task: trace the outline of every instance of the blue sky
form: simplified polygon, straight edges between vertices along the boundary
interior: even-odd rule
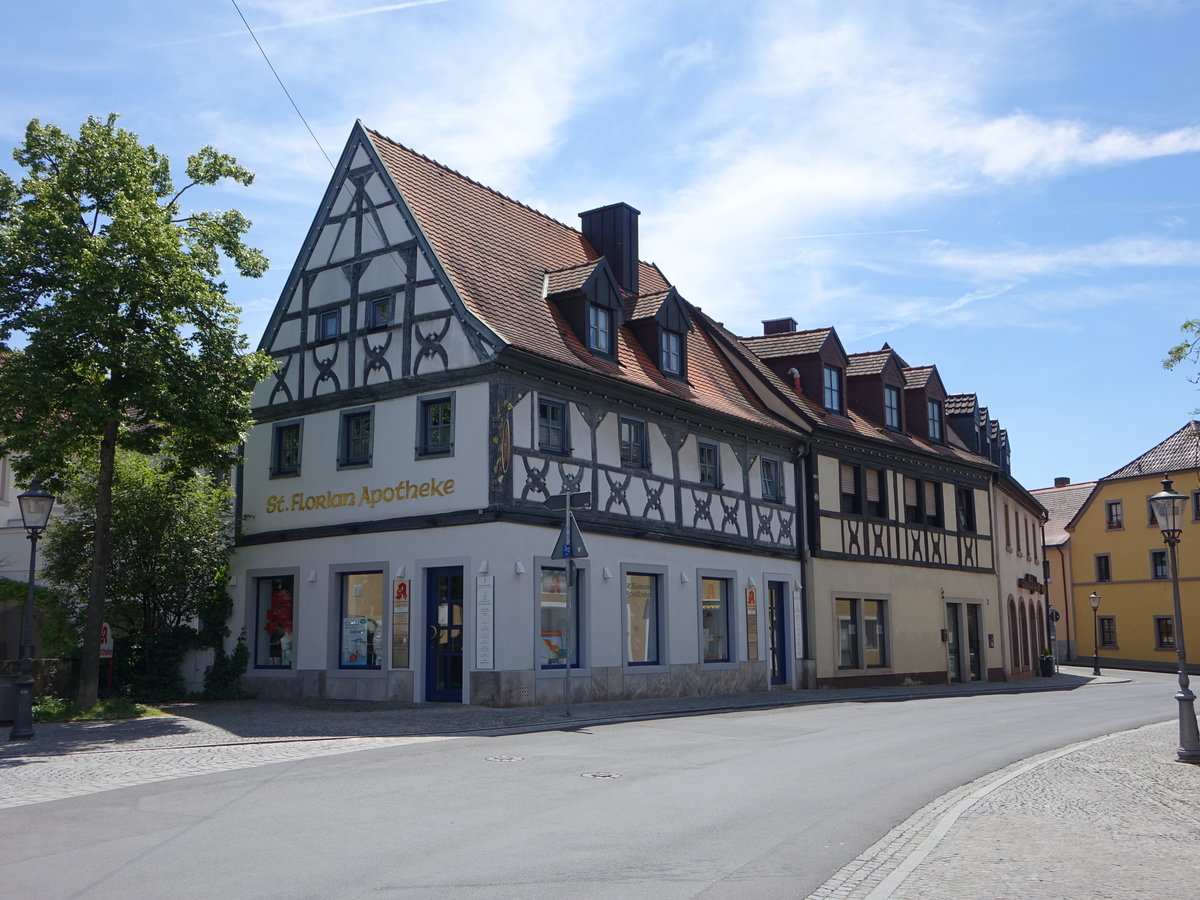
[[[850,353],[892,345],[912,365],[935,364],[950,392],[976,392],[1010,434],[1014,475],[1032,489],[1059,475],[1082,481],[1106,475],[1178,429],[1200,403],[1196,385],[1160,366],[1184,319],[1200,317],[1200,53],[1200,3],[1183,0],[1059,0],[1055,2],[769,2],[424,0],[239,0],[241,9],[328,155],[335,160],[355,120],[573,226],[579,211],[622,200],[641,210],[641,256],[658,263],[684,296],[740,334],[760,334],[762,319],[791,315],[805,328],[834,325]],[[188,195],[197,208],[239,208],[255,222],[250,237],[274,262],[265,279],[229,281],[252,343],[257,343],[329,178],[330,166],[283,93],[231,3],[107,1],[14,5],[4,15],[10,39],[0,60],[0,165],[15,173],[9,153],[33,116],[74,131],[87,115],[112,113],[179,164],[200,145],[213,144],[257,173],[255,184]]]

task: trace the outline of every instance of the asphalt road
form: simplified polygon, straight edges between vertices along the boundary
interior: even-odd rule
[[[1172,717],[1173,676],[1138,674],[1136,683],[1087,686],[1071,691],[832,704],[672,718],[497,737],[461,737],[266,765],[0,810],[0,888],[5,896],[158,898],[509,897],[804,897],[901,820],[943,792],[1034,753]]]

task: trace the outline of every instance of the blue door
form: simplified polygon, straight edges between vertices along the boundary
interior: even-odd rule
[[[425,699],[429,701],[462,702],[464,630],[463,623],[463,571],[461,567],[443,567],[426,570],[426,680]]]

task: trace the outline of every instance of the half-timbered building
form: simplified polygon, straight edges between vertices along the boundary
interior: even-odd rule
[[[257,425],[246,439],[239,481],[243,525],[234,573],[252,662],[245,684],[262,695],[462,702],[504,705],[558,702],[567,683],[575,700],[756,690],[793,684],[811,667],[806,637],[797,462],[805,454],[808,425],[787,384],[735,347],[738,341],[688,303],[658,269],[638,259],[638,211],[621,203],[581,214],[581,228],[571,228],[356,124],[262,340],[278,367],[253,395]],[[573,496],[579,535],[564,530],[564,512],[547,509],[548,500]]]

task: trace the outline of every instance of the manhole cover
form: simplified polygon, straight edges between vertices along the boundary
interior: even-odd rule
[[[618,774],[612,773],[583,773],[581,777],[599,779],[614,779],[622,777]]]
[[[511,762],[522,761],[523,757],[513,756],[490,756],[485,758],[486,761],[499,762]]]

